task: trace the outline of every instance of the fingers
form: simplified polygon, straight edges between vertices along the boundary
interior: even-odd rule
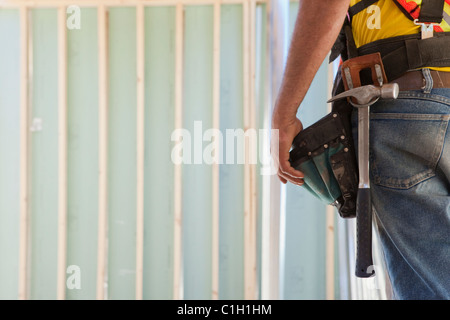
[[[279,170],[277,174],[278,176],[278,177],[281,182],[281,183],[285,184],[287,183],[287,179],[283,178],[282,174],[281,174]]]
[[[300,171],[292,167],[288,159],[289,159],[289,153],[287,153],[287,160],[286,159],[274,158],[278,168],[277,174],[279,179],[281,183],[286,184],[287,182],[291,182],[291,183],[296,185],[301,186],[304,184],[304,174]]]
[[[288,176],[284,174],[280,171],[278,173],[278,177],[281,182],[281,183],[286,184],[289,182],[295,185],[301,186],[304,184],[304,180],[298,178],[294,179],[293,178]]]
[[[277,174],[280,180],[284,184],[290,182],[300,186],[304,184],[304,174],[292,167],[289,161],[292,142],[297,134],[301,131],[303,127],[301,121],[295,117],[292,119],[280,118],[273,117],[271,137],[271,144],[270,148],[273,159],[277,169]],[[284,121],[279,120],[284,119]]]
[[[285,162],[280,162],[280,165],[278,171],[278,176],[281,182],[285,184],[289,181],[290,182],[296,185],[301,186],[304,184],[304,175],[302,172],[295,169],[290,165],[289,161],[283,161]]]

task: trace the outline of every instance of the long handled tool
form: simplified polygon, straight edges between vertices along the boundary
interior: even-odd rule
[[[384,84],[383,70],[379,63],[360,63],[356,69],[358,87],[354,87],[355,83],[352,80],[351,69],[343,64],[343,77],[346,82],[346,91],[333,97],[329,102],[344,98],[349,98],[349,102],[358,109],[358,157],[359,179],[356,214],[357,224],[357,245],[355,273],[357,277],[365,278],[374,275],[372,255],[372,206],[370,192],[369,163],[369,132],[370,106],[381,98],[390,99],[396,99],[399,93],[399,89],[396,83],[388,84]],[[372,85],[360,86],[359,73],[363,68],[367,68],[368,66],[374,69],[379,86]]]

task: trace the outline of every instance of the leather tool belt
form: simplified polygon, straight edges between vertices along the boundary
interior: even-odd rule
[[[425,80],[423,74],[421,70],[412,71],[408,72],[396,79],[392,80],[392,82],[397,83],[399,86],[400,91],[420,90],[425,87]],[[450,72],[446,72],[440,71],[432,70],[430,71],[433,82],[433,89],[442,88],[450,88]]]

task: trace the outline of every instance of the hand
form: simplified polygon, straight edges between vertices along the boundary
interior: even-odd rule
[[[288,181],[294,184],[300,186],[304,184],[304,180],[303,179],[304,175],[302,172],[295,169],[290,165],[289,158],[289,152],[295,137],[303,128],[301,121],[296,116],[289,118],[284,115],[280,117],[275,109],[272,122],[271,154],[277,169],[277,174],[281,182],[285,185]],[[274,130],[278,130],[278,139],[276,139],[276,135]]]

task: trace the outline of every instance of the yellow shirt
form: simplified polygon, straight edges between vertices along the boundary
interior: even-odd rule
[[[414,22],[406,17],[400,10],[394,2],[396,0],[380,0],[373,5],[362,11],[354,16],[352,22],[352,27],[356,46],[358,47],[376,40],[403,35],[420,33],[420,26],[414,24]],[[450,27],[444,20],[441,25],[444,32],[450,31]],[[431,68],[431,69],[450,72],[450,67],[445,67],[443,68]],[[351,0],[351,6],[361,1],[359,0]],[[446,12],[448,9],[448,4],[446,3]]]

